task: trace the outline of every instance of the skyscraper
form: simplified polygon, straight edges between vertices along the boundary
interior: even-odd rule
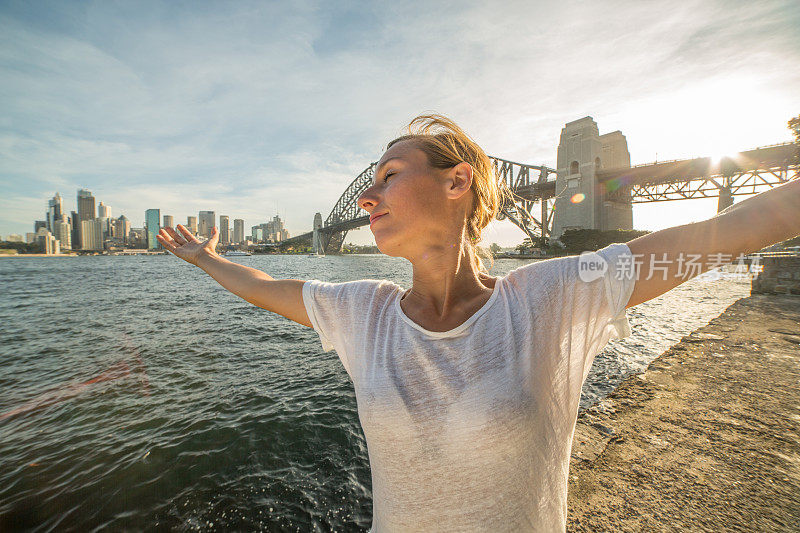
[[[83,189],[78,191],[77,199],[78,213],[79,221],[90,220],[96,218],[95,209],[95,200],[90,191]]]
[[[50,200],[48,202],[47,220],[46,221],[48,230],[55,233],[55,223],[62,217],[63,207],[62,199],[57,191],[54,197]]]
[[[244,219],[234,219],[233,240],[234,244],[240,244],[244,242]]]
[[[100,223],[101,239],[102,242],[111,237],[113,222],[111,216],[111,210],[110,206],[105,205],[101,201],[98,206],[98,214],[97,219]]]
[[[211,236],[212,229],[215,225],[215,211],[199,211],[199,222],[198,235],[207,238]]]
[[[71,211],[71,215],[70,219],[71,225],[71,241],[74,249],[80,248],[80,221],[78,215],[75,211]]]
[[[198,224],[197,217],[193,216],[188,216],[187,219],[187,228],[192,234],[196,235],[198,232]]]
[[[101,219],[81,220],[81,231],[81,249],[86,250],[103,250],[103,236],[102,234]]]
[[[172,215],[163,215],[163,226],[161,227],[169,227],[174,228],[174,219]]]
[[[78,218],[78,241],[81,245],[82,249],[84,240],[82,235],[83,227],[82,222],[88,220],[93,220],[95,217],[95,199],[89,190],[80,189],[77,194]]]
[[[55,238],[59,240],[61,249],[72,249],[71,234],[71,224],[67,222],[67,219],[62,217],[55,222],[55,230],[54,234]]]
[[[160,230],[160,209],[148,209],[145,214],[145,223],[147,247],[150,250],[154,250],[161,249],[161,245],[156,238]]]
[[[125,215],[121,215],[115,222],[115,235],[121,239],[123,243],[127,244],[129,240],[129,234],[131,229],[130,222]]]
[[[220,215],[220,221],[219,219],[220,229],[220,237],[219,242],[222,244],[230,244],[230,234],[229,217],[224,215]]]

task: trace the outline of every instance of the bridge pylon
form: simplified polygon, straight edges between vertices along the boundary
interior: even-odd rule
[[[730,176],[723,176],[721,181],[723,182],[721,187],[719,189],[718,206],[717,211],[718,213],[734,204],[733,195],[733,191],[731,181],[732,181]]]
[[[320,255],[325,255],[325,248],[322,242],[322,236],[321,229],[323,225],[321,213],[317,212],[315,215],[313,223],[312,248],[313,253]]]
[[[556,193],[552,237],[560,238],[567,229],[595,229],[600,230],[633,229],[633,217],[629,191],[618,191],[612,200],[608,195],[615,191],[609,189],[621,186],[618,182],[599,184],[596,173],[603,168],[630,168],[630,157],[625,136],[618,130],[600,136],[597,123],[589,116],[565,124],[562,130],[557,155]]]

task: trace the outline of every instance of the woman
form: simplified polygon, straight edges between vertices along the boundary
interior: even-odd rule
[[[410,133],[391,142],[377,165],[372,185],[359,197],[358,205],[370,214],[370,228],[382,253],[408,259],[413,267],[413,285],[408,291],[387,280],[361,280],[343,283],[273,278],[263,272],[230,262],[214,253],[218,232],[202,243],[181,226],[162,229],[158,239],[167,250],[206,271],[228,290],[250,302],[318,331],[324,351],[335,349],[354,384],[360,418],[368,446],[373,488],[373,531],[561,531],[565,530],[568,468],[581,388],[594,358],[610,340],[630,334],[625,308],[647,301],[709,268],[709,260],[687,275],[678,254],[731,254],[728,260],[800,233],[798,181],[786,184],[738,204],[707,221],[666,229],[623,243],[614,243],[592,254],[556,258],[524,265],[501,277],[490,277],[476,252],[481,233],[501,207],[501,194],[488,157],[456,124],[439,115],[418,116],[409,126]],[[655,276],[639,276],[648,265],[665,268]]]

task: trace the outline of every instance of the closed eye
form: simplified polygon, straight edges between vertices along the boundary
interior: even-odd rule
[[[395,172],[387,172],[384,177],[384,184],[387,181],[389,176],[395,174]]]

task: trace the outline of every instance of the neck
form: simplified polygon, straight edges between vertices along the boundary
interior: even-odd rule
[[[413,272],[411,289],[403,298],[404,302],[427,308],[438,317],[445,317],[460,304],[474,299],[483,293],[491,292],[493,285],[489,283],[485,284],[481,281],[493,279],[478,270],[476,265],[472,265],[466,239],[455,239],[448,245],[429,247],[417,257],[412,259]]]

